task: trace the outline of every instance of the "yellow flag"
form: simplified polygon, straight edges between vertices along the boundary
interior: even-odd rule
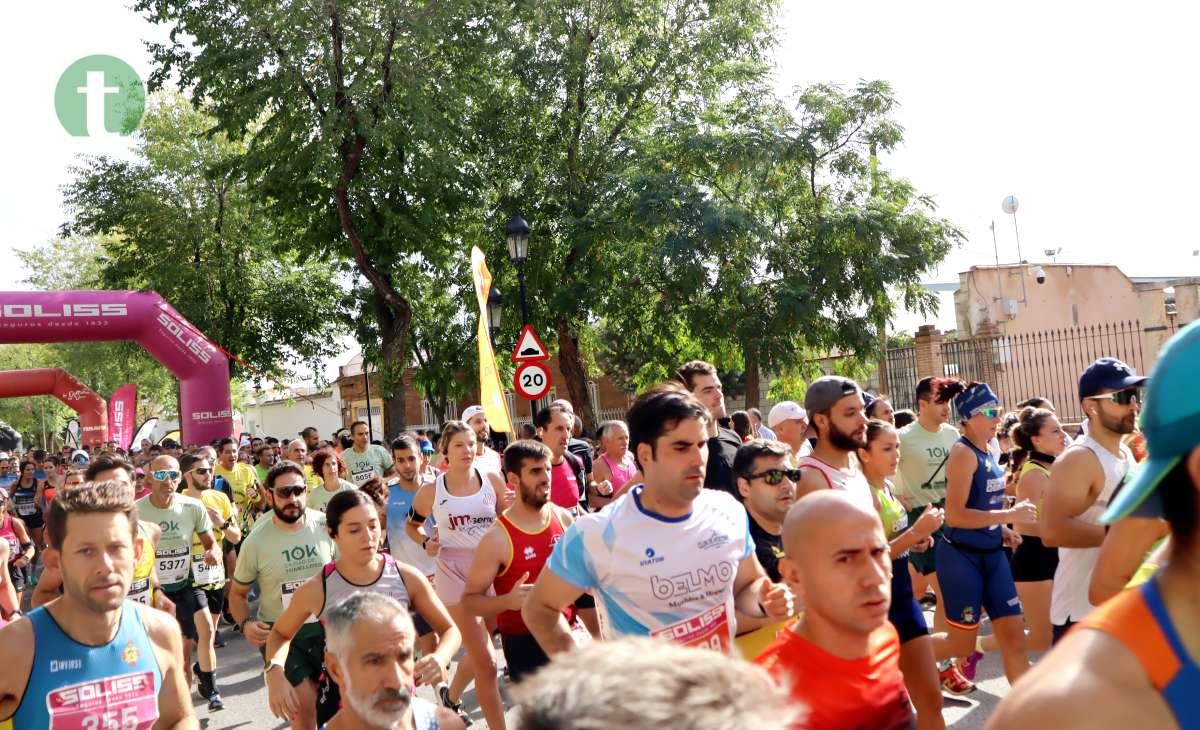
[[[484,254],[478,247],[473,247],[471,253],[471,266],[476,294],[479,307],[479,318],[477,335],[479,358],[480,390],[481,404],[484,409],[491,428],[499,432],[512,433],[513,428],[488,331],[488,319],[487,302],[492,282],[492,277],[486,265]]]

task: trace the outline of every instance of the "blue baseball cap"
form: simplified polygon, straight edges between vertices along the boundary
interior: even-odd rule
[[[1079,381],[1079,396],[1081,400],[1091,396],[1098,395],[1103,389],[1112,389],[1119,390],[1143,384],[1148,378],[1144,376],[1138,376],[1130,366],[1116,358],[1102,357],[1093,362],[1081,375]]]
[[[1140,416],[1140,428],[1146,436],[1148,456],[1136,469],[1102,516],[1103,522],[1110,523],[1128,516],[1149,517],[1164,517],[1162,502],[1157,489],[1163,478],[1188,454],[1200,444],[1200,400],[1195,397],[1195,378],[1200,369],[1200,320],[1189,325],[1172,337],[1161,353],[1150,382]]]

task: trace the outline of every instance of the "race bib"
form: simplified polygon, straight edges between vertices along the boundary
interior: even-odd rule
[[[19,497],[15,499],[16,510],[18,515],[24,517],[37,514],[37,507],[33,497]]]
[[[152,728],[158,717],[158,712],[153,673],[148,671],[108,678],[91,680],[50,691],[46,698],[51,730],[140,730]]]
[[[133,581],[127,594],[127,599],[133,601],[148,605],[150,604],[150,577],[148,576],[142,579]]]
[[[293,596],[297,589],[307,581],[307,579],[303,579],[294,581],[284,582],[281,587],[282,606],[286,610],[290,605]],[[316,617],[310,614],[304,623],[314,623],[318,621]]]
[[[375,468],[371,465],[363,465],[351,471],[351,477],[356,486],[361,486],[366,482],[376,475]]]
[[[156,555],[156,565],[160,580],[163,585],[172,585],[186,580],[189,575],[189,565],[190,545],[177,548],[163,548]]]
[[[728,653],[730,646],[730,630],[728,613],[725,605],[721,604],[690,618],[651,632],[651,637],[666,638],[689,647],[706,648]]]
[[[217,565],[209,565],[205,562],[203,553],[198,554],[192,553],[192,566],[194,583],[199,586],[222,583],[225,581],[225,572],[223,560],[218,559]]]

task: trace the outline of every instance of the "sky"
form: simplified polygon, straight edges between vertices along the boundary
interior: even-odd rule
[[[1189,3],[1151,1],[1133,5],[1104,2],[895,2],[782,0],[776,80],[781,91],[819,82],[851,86],[863,78],[889,81],[901,105],[894,116],[906,130],[903,146],[885,158],[883,164],[937,201],[939,214],[961,227],[967,239],[926,281],[955,283],[959,271],[995,261],[990,223],[994,222],[1001,263],[1019,261],[1012,217],[1001,211],[1001,200],[1015,194],[1022,256],[1031,262],[1048,261],[1045,249],[1061,249],[1056,260],[1065,263],[1114,263],[1131,276],[1200,275],[1200,239],[1184,213],[1194,208],[1194,170],[1200,167],[1200,150],[1191,139],[1200,104],[1193,91],[1200,52],[1193,38],[1200,9]],[[64,219],[60,190],[77,155],[124,154],[128,143],[69,137],[59,124],[53,109],[53,91],[61,71],[80,57],[99,52],[123,58],[145,78],[151,69],[142,40],[165,40],[166,32],[143,21],[120,0],[58,0],[53,3],[10,3],[0,35],[0,61],[20,90],[22,112],[1,115],[0,178],[0,290],[29,288],[12,251],[50,241]],[[954,326],[952,299],[946,292],[936,323],[945,330]],[[907,314],[893,323],[893,329],[914,330],[924,318]]]

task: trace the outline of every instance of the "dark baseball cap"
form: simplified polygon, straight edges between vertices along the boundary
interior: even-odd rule
[[[1149,379],[1145,376],[1138,376],[1130,366],[1120,360],[1109,357],[1102,357],[1093,362],[1081,375],[1079,381],[1079,396],[1081,400],[1098,394],[1105,389],[1113,389],[1118,390],[1142,385]]]
[[[809,386],[804,398],[804,407],[808,414],[812,414],[827,411],[835,404],[844,397],[863,392],[856,382],[844,377],[831,375],[822,377],[816,380]]]

